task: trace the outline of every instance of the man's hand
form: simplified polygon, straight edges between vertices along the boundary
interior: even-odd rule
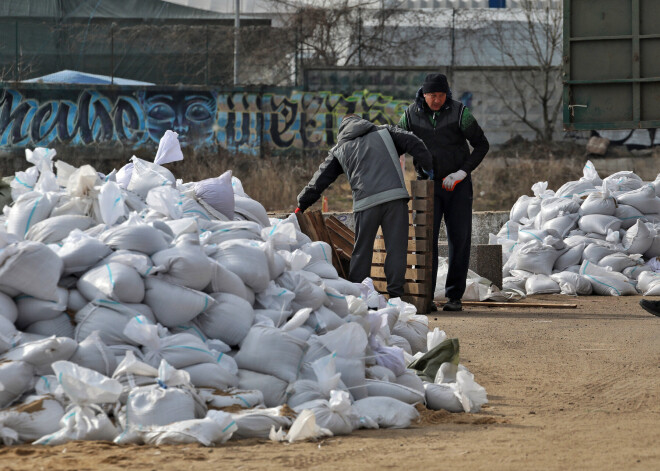
[[[456,185],[460,182],[467,176],[466,172],[462,170],[458,170],[458,171],[448,175],[448,176],[443,179],[443,188],[448,191],[453,191]]]

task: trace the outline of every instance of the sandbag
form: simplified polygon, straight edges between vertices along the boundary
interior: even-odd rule
[[[279,429],[280,428],[289,428],[293,422],[294,415],[281,406],[264,409],[252,409],[236,412],[231,414],[233,420],[236,424],[237,429],[233,436],[236,438],[268,438],[271,428]]]
[[[81,294],[88,300],[101,299],[106,299],[113,300],[124,303],[141,303],[145,296],[145,284],[139,273],[133,268],[126,265],[114,262],[111,262],[106,264],[92,269],[86,272],[77,282],[76,287]]]
[[[39,396],[33,395],[25,398],[23,402],[11,408],[0,411],[0,438],[5,446],[19,444],[33,441],[43,436],[58,431],[59,423],[64,414],[64,409],[60,402],[49,396]]]
[[[48,218],[52,210],[55,206],[59,198],[59,194],[51,192],[44,194],[35,191],[31,191],[18,197],[8,214],[6,224],[6,231],[10,234],[14,235],[22,241],[31,227],[40,222]]]
[[[261,391],[263,395],[263,401],[266,407],[274,407],[283,404],[286,399],[286,391],[289,383],[278,378],[272,375],[255,372],[241,368],[238,372],[239,382],[239,389],[255,390],[254,389]]]
[[[194,319],[193,323],[207,336],[211,338],[219,339],[231,346],[239,345],[248,333],[256,316],[251,305],[244,299],[229,293],[215,293],[210,296],[215,300],[214,304],[205,310]]]
[[[648,184],[637,189],[621,194],[617,196],[617,201],[621,204],[629,205],[635,208],[644,214],[651,213],[656,213],[660,212],[660,198],[657,197],[655,193],[655,186]]]
[[[582,216],[589,214],[616,215],[617,206],[615,198],[611,196],[607,190],[603,192],[594,192],[590,193],[580,206],[579,213]]]
[[[525,283],[525,290],[527,295],[540,294],[548,294],[559,293],[560,289],[558,283],[553,280],[550,276],[542,274],[534,274],[527,279]]]
[[[358,415],[368,417],[377,423],[380,428],[407,428],[415,421],[419,420],[419,413],[414,406],[390,397],[381,396],[377,397],[370,397],[355,401],[353,406]]]
[[[242,196],[235,194],[235,203],[234,212],[248,220],[258,223],[264,227],[270,226],[270,222],[266,211],[262,205],[257,201],[251,198]]]
[[[128,190],[133,192],[145,199],[151,188],[167,185],[173,185],[176,180],[172,173],[165,168],[154,163],[143,160],[133,156],[131,160],[133,164],[130,180],[127,186]]]
[[[0,383],[3,387],[0,391],[0,409],[6,408],[26,392],[32,388],[35,380],[34,376],[36,367],[24,361],[4,361],[0,363]]]
[[[18,314],[15,323],[17,328],[22,330],[29,325],[35,322],[53,319],[59,316],[66,310],[68,302],[68,289],[57,287],[57,301],[43,300],[27,295],[20,295],[14,298],[15,304]]]
[[[62,246],[58,252],[58,256],[63,260],[63,274],[72,274],[81,273],[87,271],[90,267],[94,266],[104,258],[110,254],[112,250],[105,244],[99,240],[84,233],[78,230],[73,230],[63,241]]]
[[[631,227],[639,220],[644,221],[648,220],[641,212],[632,206],[623,204],[618,204],[614,216],[619,218],[621,221],[621,229],[627,229]]]
[[[26,241],[10,245],[0,252],[0,285],[15,289],[22,293],[44,300],[58,301],[57,286],[62,269],[62,260],[51,250],[46,245],[36,242]]]
[[[69,316],[65,313],[62,313],[54,318],[34,322],[24,328],[24,332],[44,336],[54,335],[60,337],[74,338],[74,326]]]
[[[154,253],[151,257],[154,264],[162,267],[161,275],[165,275],[165,279],[170,282],[196,290],[203,290],[210,282],[213,274],[212,270],[211,261],[206,255],[199,245],[185,244],[180,244],[175,247]]]
[[[589,214],[580,217],[578,224],[580,229],[587,233],[593,233],[607,235],[609,231],[618,231],[621,226],[621,220],[615,216],[611,216],[596,214]]]
[[[655,231],[652,233],[648,226],[639,219],[633,226],[626,231],[626,233],[621,242],[625,251],[629,254],[643,254],[648,251],[654,241]]]
[[[550,275],[551,279],[555,281],[559,286],[561,294],[573,296],[580,295],[590,295],[592,292],[592,285],[588,278],[580,274],[567,271],[564,271]]]
[[[73,354],[69,359],[69,361],[89,369],[96,371],[105,376],[111,377],[117,366],[117,360],[111,349],[104,343],[100,336],[98,331],[94,331],[77,345],[77,347]]]
[[[230,240],[220,244],[217,251],[213,256],[220,264],[240,277],[245,284],[256,292],[260,292],[267,288],[270,280],[270,275],[267,257],[265,253],[258,245],[240,240]]]
[[[108,230],[101,235],[100,240],[110,247],[115,250],[128,250],[135,251],[150,255],[168,248],[168,244],[162,232],[150,225],[141,222],[133,218],[129,218],[129,220]]]
[[[188,322],[213,305],[215,301],[212,297],[202,292],[169,283],[155,277],[146,277],[145,284],[146,289],[144,299],[144,303],[148,305],[152,310],[158,322],[167,327],[171,327]]]
[[[202,199],[216,210],[224,215],[229,219],[233,219],[234,215],[234,194],[231,182],[232,180],[232,171],[228,170],[218,177],[203,180],[195,183],[194,188],[196,197]]]

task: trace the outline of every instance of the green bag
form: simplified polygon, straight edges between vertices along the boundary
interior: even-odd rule
[[[459,365],[459,340],[455,338],[445,340],[416,360],[409,365],[408,368],[416,370],[417,375],[423,380],[433,383],[435,379],[438,370],[443,363],[448,362]]]

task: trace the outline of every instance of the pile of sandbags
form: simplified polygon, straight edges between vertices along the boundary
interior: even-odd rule
[[[631,171],[618,172],[602,180],[589,160],[579,180],[566,183],[555,192],[547,188],[547,182],[536,183],[532,188],[535,196],[522,195],[510,210],[510,218],[496,235],[490,234],[490,243],[503,245],[503,289],[521,291],[527,294],[558,293],[573,295],[657,295],[660,291],[657,257],[660,253],[660,173],[654,182],[645,182]]]
[[[411,305],[397,299],[386,302],[369,281],[358,285],[340,278],[328,259],[329,247],[322,242],[313,242],[299,230],[296,218],[269,219],[262,205],[245,194],[239,181],[228,172],[219,178],[185,184],[163,166],[134,157],[129,165],[103,176],[87,165],[77,169],[55,158],[55,151],[40,148],[26,154],[33,167],[17,174],[12,186],[13,205],[5,207],[0,234],[0,435],[4,443],[60,444],[70,440],[112,440],[118,443],[222,443],[233,437],[268,437],[292,440],[330,434],[347,434],[360,427],[406,427],[419,416],[413,404],[426,402],[438,407],[474,411],[485,401],[485,392],[458,377],[453,381],[454,395],[460,402],[470,388],[483,394],[465,407],[442,403],[409,365],[427,354],[428,320]],[[180,158],[178,142],[168,133],[157,153],[161,163]]]

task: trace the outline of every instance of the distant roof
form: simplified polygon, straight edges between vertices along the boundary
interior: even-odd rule
[[[58,83],[75,84],[124,85],[156,85],[153,83],[140,81],[94,74],[70,70],[64,70],[40,77],[21,81],[27,83]]]

